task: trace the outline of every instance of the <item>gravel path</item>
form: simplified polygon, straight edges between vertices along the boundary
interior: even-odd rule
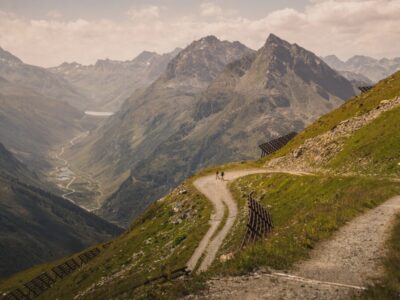
[[[212,202],[214,207],[214,211],[210,220],[210,227],[208,231],[201,241],[199,245],[190,259],[187,265],[190,270],[194,270],[199,261],[202,256],[204,257],[198,269],[199,272],[206,271],[214,260],[216,255],[224,240],[234,224],[238,210],[237,205],[230,192],[228,187],[228,183],[241,177],[253,174],[266,173],[285,173],[295,175],[311,175],[310,173],[282,170],[276,170],[272,171],[265,169],[249,169],[245,170],[225,171],[224,180],[216,180],[215,174],[199,178],[194,182],[194,186]],[[224,216],[224,203],[228,209],[228,217],[226,222],[222,229],[216,234],[215,234]]]
[[[225,172],[224,180],[217,180],[215,174],[199,178],[194,182],[194,186],[212,202],[214,207],[214,211],[210,220],[210,228],[199,244],[187,265],[189,269],[194,270],[200,258],[204,255],[204,258],[201,263],[198,270],[199,272],[207,270],[215,258],[217,252],[226,236],[227,236],[235,221],[238,210],[237,205],[232,196],[227,186],[228,182],[247,175],[266,172],[266,170],[260,169],[252,169],[250,170],[229,171]],[[214,236],[224,216],[224,203],[228,209],[228,218],[222,229]]]
[[[390,234],[396,213],[400,212],[400,195],[387,201],[381,205],[356,218],[343,227],[329,240],[319,243],[311,253],[310,259],[298,264],[291,270],[290,274],[273,272],[253,274],[249,276],[233,278],[224,278],[210,282],[210,290],[207,295],[191,297],[199,299],[325,299],[343,299],[350,298],[361,289],[372,278],[379,276],[382,270],[380,263],[381,258],[386,254],[384,245]]]

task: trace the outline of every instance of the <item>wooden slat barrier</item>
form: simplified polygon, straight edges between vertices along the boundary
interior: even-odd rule
[[[266,143],[259,145],[259,146],[262,151],[261,157],[271,154],[277,151],[287,144],[290,140],[294,138],[297,134],[296,132],[292,132],[286,135],[270,141]]]
[[[246,231],[243,239],[241,245],[241,250],[248,244],[253,243],[262,238],[266,238],[268,234],[273,228],[272,219],[267,209],[266,209],[257,201],[250,194],[247,201],[248,205],[249,213],[248,221],[246,225]]]
[[[28,300],[32,299],[19,288],[18,288],[9,293],[3,298],[6,300]]]
[[[363,93],[367,92],[373,88],[375,86],[362,86],[357,88]]]
[[[157,283],[159,284],[164,283],[168,281],[176,279],[181,277],[190,275],[190,271],[187,267],[183,267],[175,270],[168,274],[165,274],[161,275],[151,278],[145,280],[144,282],[138,283],[130,287],[129,290],[134,290],[140,287],[148,285]]]
[[[100,249],[96,247],[83,253],[78,256],[79,260],[74,258],[68,260],[57,266],[53,267],[49,273],[45,272],[32,279],[32,280],[23,284],[23,288],[17,288],[9,292],[3,297],[0,296],[0,299],[9,300],[30,300],[35,298],[39,296],[54,285],[56,281],[62,279],[76,270],[96,257],[101,253]],[[105,249],[109,247],[111,243],[107,243],[102,246],[102,249]]]

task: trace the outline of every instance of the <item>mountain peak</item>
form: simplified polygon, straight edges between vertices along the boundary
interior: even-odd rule
[[[155,56],[156,56],[160,55],[155,52],[147,51],[142,51],[134,60],[136,61],[145,62],[149,60]]]
[[[220,41],[217,37],[213,35],[209,35],[209,36],[204,37],[199,40],[198,42],[203,43],[208,43],[210,44],[220,42]]]
[[[169,64],[166,71],[166,80],[177,79],[175,83],[179,85],[185,85],[189,80],[191,86],[203,87],[212,81],[216,76],[229,63],[252,51],[244,45],[238,42],[222,41],[211,35],[193,42],[188,46],[177,54],[173,60]]]
[[[331,54],[332,55],[328,55],[322,59],[327,60],[343,63],[344,62],[335,55]]]
[[[322,58],[324,62],[328,64],[331,68],[339,70],[344,68],[345,67],[345,63],[341,60],[335,55],[329,55],[327,56]]]
[[[268,92],[274,89],[278,90],[283,86],[282,82],[289,80],[290,76],[295,76],[306,85],[318,85],[321,91],[325,91],[324,97],[328,98],[330,94],[342,99],[346,99],[353,95],[353,88],[347,80],[334,71],[318,57],[313,53],[296,44],[292,44],[280,38],[272,34],[268,38],[266,43],[257,53],[257,55],[251,64],[245,64],[249,67],[240,83],[240,89],[244,90],[248,87],[252,87],[251,90],[254,94],[255,90],[260,94]],[[288,82],[287,86],[292,86]]]
[[[290,44],[286,41],[282,39],[276,35],[272,33],[271,32],[267,39],[265,44],[266,46],[271,45],[276,45],[285,44],[289,45]]]

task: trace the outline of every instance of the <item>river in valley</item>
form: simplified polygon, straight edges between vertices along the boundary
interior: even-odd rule
[[[58,152],[52,155],[55,167],[48,175],[50,181],[55,182],[59,188],[63,191],[62,197],[67,200],[89,211],[99,208],[99,204],[98,200],[102,195],[100,184],[96,181],[90,175],[72,167],[70,163],[64,155],[66,150],[74,145],[80,140],[87,136],[89,132],[84,132],[75,137],[62,146]]]

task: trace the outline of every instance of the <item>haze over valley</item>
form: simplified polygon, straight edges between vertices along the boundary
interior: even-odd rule
[[[260,299],[265,296],[274,299],[388,299],[400,292],[398,275],[399,197],[400,158],[399,153],[400,57],[394,13],[400,13],[400,1],[358,0],[286,1],[274,4],[257,1],[246,6],[240,1],[199,1],[194,4],[180,1],[150,2],[122,1],[118,4],[100,1],[89,10],[89,1],[67,5],[59,0],[34,7],[26,0],[6,1],[0,7],[0,299],[181,299]]]

